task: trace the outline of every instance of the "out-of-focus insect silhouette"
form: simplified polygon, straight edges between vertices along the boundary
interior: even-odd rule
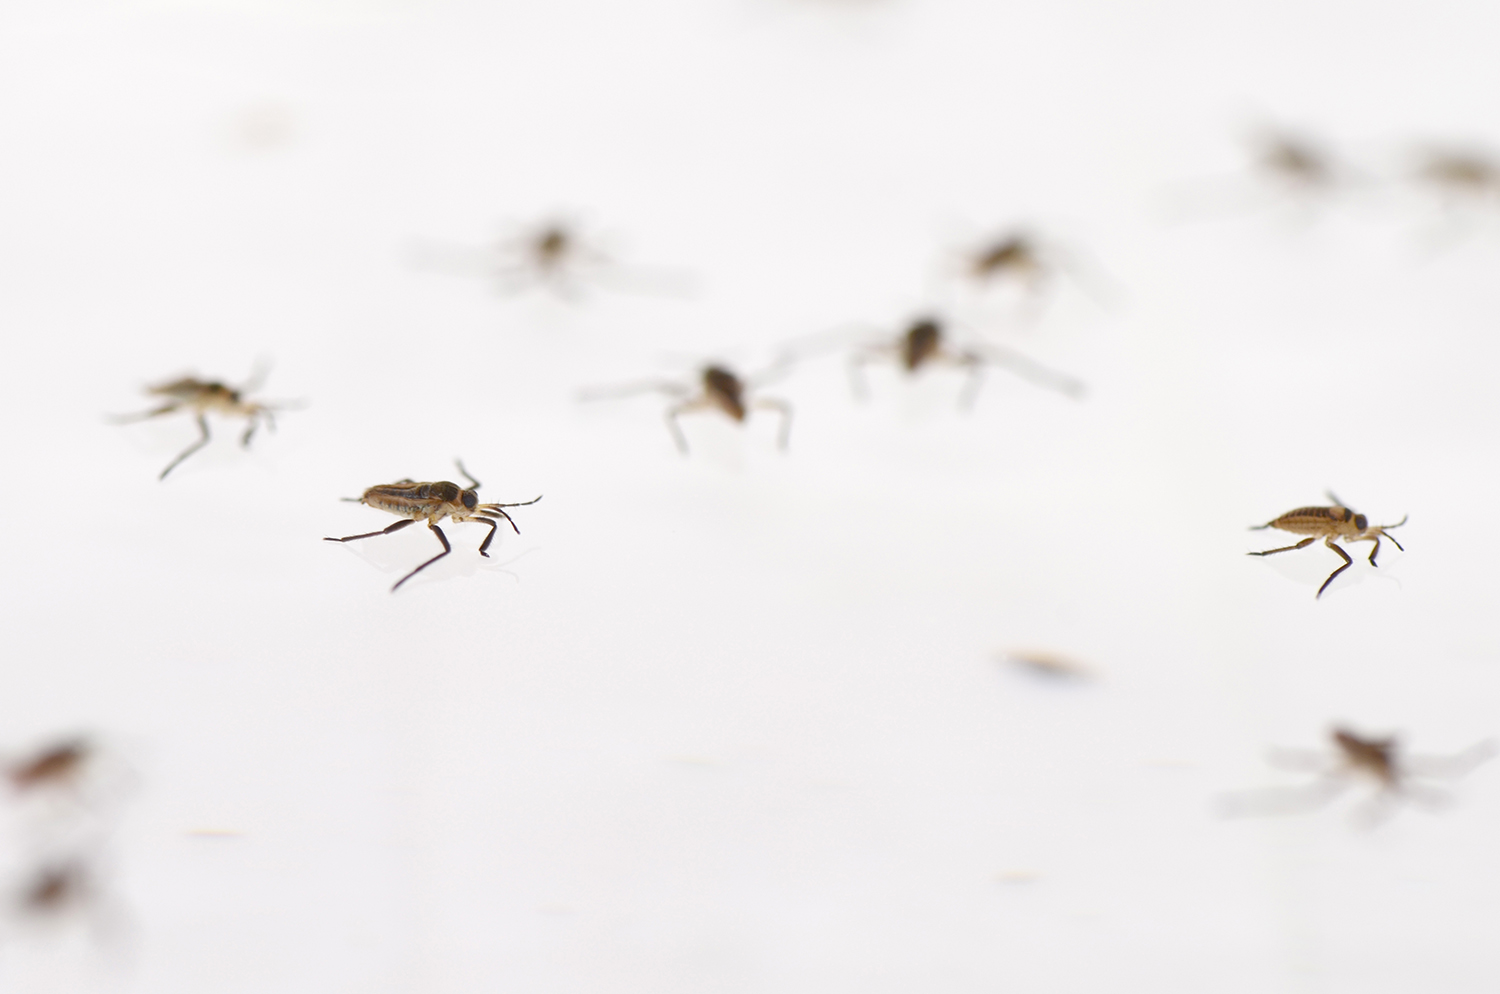
[[[420,267],[489,278],[500,293],[512,294],[535,288],[547,289],[560,298],[569,301],[581,300],[588,285],[614,290],[680,297],[691,293],[695,283],[689,275],[678,271],[626,265],[602,248],[578,223],[554,217],[501,239],[489,249],[428,246],[419,249],[415,260]]]
[[[1406,523],[1407,517],[1394,524],[1370,526],[1365,515],[1353,512],[1330,492],[1326,495],[1335,503],[1330,507],[1302,507],[1286,513],[1264,525],[1254,526],[1250,530],[1276,529],[1309,536],[1295,545],[1247,553],[1253,556],[1265,556],[1304,548],[1321,536],[1326,546],[1334,551],[1344,560],[1343,564],[1332,572],[1314,595],[1318,599],[1337,576],[1352,565],[1352,558],[1333,540],[1338,539],[1348,542],[1368,541],[1374,543],[1368,559],[1372,566],[1377,566],[1376,559],[1382,537],[1389,539],[1400,550],[1405,551],[1397,540],[1385,533]]]
[[[192,411],[200,432],[200,438],[177,456],[160,472],[159,479],[164,479],[175,467],[210,441],[207,415],[211,413],[224,417],[244,418],[248,423],[240,444],[247,448],[262,420],[270,430],[276,429],[273,412],[291,406],[285,403],[274,405],[247,400],[245,395],[258,389],[268,371],[261,367],[243,387],[233,388],[220,382],[203,380],[190,376],[146,388],[149,395],[167,398],[157,407],[139,414],[116,416],[111,419],[118,424],[134,423],[183,411]]]
[[[982,290],[1009,286],[1021,293],[1023,302],[1034,312],[1060,278],[1065,277],[1098,305],[1111,308],[1122,295],[1095,263],[1075,248],[1071,248],[1054,239],[1023,228],[1017,228],[983,242],[963,254],[962,272],[972,285]]]
[[[1457,779],[1497,754],[1495,742],[1487,740],[1449,757],[1405,755],[1396,736],[1366,737],[1341,726],[1331,730],[1332,752],[1274,749],[1268,757],[1270,764],[1285,770],[1316,774],[1310,783],[1237,792],[1220,798],[1221,813],[1231,816],[1296,813],[1324,806],[1362,779],[1373,784],[1377,790],[1357,816],[1364,824],[1373,824],[1389,815],[1396,801],[1409,801],[1434,810],[1452,802],[1449,793],[1420,780]]]
[[[950,340],[943,321],[937,317],[925,316],[914,321],[895,339],[859,347],[849,358],[849,374],[856,398],[867,399],[869,392],[864,366],[873,361],[893,361],[907,374],[914,375],[927,368],[942,365],[959,368],[967,372],[967,381],[958,404],[963,411],[971,410],[977,398],[986,368],[992,366],[1003,368],[1034,384],[1054,390],[1076,399],[1083,395],[1085,388],[1080,381],[1044,366],[1010,349],[985,343],[956,346]]]
[[[70,786],[78,779],[94,754],[93,745],[81,738],[71,738],[59,741],[8,765],[5,774],[14,789],[23,792]]]
[[[448,481],[420,482],[407,479],[366,489],[360,498],[342,498],[347,501],[361,503],[399,516],[403,519],[382,530],[338,538],[328,537],[323,540],[342,543],[394,533],[418,521],[425,521],[442,545],[444,551],[422,563],[397,581],[392,588],[392,593],[413,576],[452,551],[450,543],[437,523],[447,517],[456,522],[472,521],[490,525],[490,530],[478,549],[480,555],[488,558],[487,550],[495,536],[499,519],[507,520],[518,535],[520,531],[504,508],[533,505],[541,499],[540,495],[531,501],[515,503],[478,503],[477,492],[481,485],[464,467],[460,460],[456,466],[472,485],[466,489]]]
[[[705,411],[716,411],[738,423],[745,424],[751,411],[756,409],[776,411],[782,417],[777,444],[783,451],[787,448],[793,415],[791,405],[782,399],[754,395],[759,383],[782,374],[785,368],[784,361],[754,376],[741,376],[720,363],[702,366],[693,381],[657,380],[637,382],[615,387],[592,388],[581,392],[580,399],[587,401],[618,398],[648,392],[663,393],[680,399],[666,410],[665,418],[668,428],[679,450],[686,455],[690,448],[678,422],[680,415]]]
[[[1058,681],[1086,681],[1093,678],[1093,671],[1075,660],[1049,651],[1027,650],[1000,653],[999,658],[1005,662],[1030,674]]]
[[[1422,151],[1412,177],[1417,184],[1440,197],[1452,208],[1467,204],[1487,203],[1491,207],[1500,206],[1500,161],[1484,151],[1452,148],[1434,149]]]
[[[92,902],[96,893],[93,871],[80,859],[72,859],[41,866],[25,881],[17,897],[18,908],[23,914],[39,917],[53,917],[74,911]]]
[[[1167,193],[1162,202],[1168,220],[1186,220],[1207,215],[1263,210],[1278,205],[1291,207],[1306,221],[1312,209],[1342,194],[1363,186],[1369,178],[1332,152],[1324,143],[1291,129],[1263,124],[1250,128],[1246,135],[1247,165],[1243,172],[1180,185]]]

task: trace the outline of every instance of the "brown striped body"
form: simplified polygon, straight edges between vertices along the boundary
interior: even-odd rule
[[[465,490],[450,481],[422,482],[404,480],[391,484],[375,486],[365,490],[358,502],[412,520],[437,522],[451,516],[455,521],[465,520],[480,507],[475,490]]]
[[[1263,526],[1304,535],[1338,537],[1353,540],[1357,539],[1367,530],[1368,524],[1366,517],[1341,506],[1326,507],[1302,507],[1286,513]]]

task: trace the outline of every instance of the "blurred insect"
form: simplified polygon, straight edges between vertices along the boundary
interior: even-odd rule
[[[1176,187],[1162,202],[1169,220],[1182,220],[1197,216],[1264,209],[1275,204],[1290,205],[1307,221],[1311,207],[1358,186],[1367,178],[1335,155],[1323,144],[1307,136],[1285,128],[1261,125],[1251,128],[1246,137],[1248,164],[1245,173],[1210,178]]]
[[[70,784],[78,778],[93,755],[93,747],[80,737],[57,742],[18,762],[11,764],[5,774],[16,791],[27,791]]]
[[[1095,265],[1076,250],[1067,248],[1058,242],[1021,229],[1016,228],[965,253],[961,271],[974,285],[984,290],[1006,286],[1014,287],[1032,307],[1036,307],[1060,277],[1064,277],[1101,307],[1112,307],[1121,294]]]
[[[501,293],[513,294],[537,287],[546,288],[564,300],[575,301],[583,298],[585,286],[603,286],[611,289],[680,296],[691,292],[691,278],[680,272],[623,265],[583,232],[579,224],[553,218],[505,239],[487,250],[429,247],[421,250],[416,262],[423,267],[489,277]]]
[[[31,877],[20,890],[17,902],[21,911],[28,915],[40,917],[55,917],[92,902],[96,891],[92,872],[79,860],[55,863],[44,866]]]
[[[1423,154],[1414,174],[1415,181],[1448,200],[1452,204],[1462,201],[1470,202],[1489,201],[1500,203],[1500,163],[1486,153],[1469,150],[1446,149],[1442,150],[1429,150]]]
[[[718,411],[738,423],[745,424],[752,409],[773,410],[782,415],[777,445],[783,450],[787,449],[792,419],[792,408],[788,402],[776,398],[752,396],[756,382],[781,373],[785,364],[780,363],[757,376],[742,377],[721,364],[712,364],[702,367],[693,382],[657,381],[586,390],[579,397],[584,400],[610,399],[645,392],[658,392],[681,398],[666,411],[667,426],[679,450],[686,456],[690,448],[678,422],[680,415],[702,411]]]
[[[1085,681],[1093,678],[1093,673],[1089,668],[1074,660],[1048,651],[1014,651],[999,654],[1002,660],[1035,675],[1060,681]]]
[[[967,371],[967,381],[959,402],[960,410],[972,409],[983,381],[986,366],[1000,366],[1037,385],[1056,390],[1075,399],[1083,395],[1085,388],[1081,382],[1041,365],[1011,350],[987,344],[958,348],[949,343],[942,320],[930,316],[917,319],[896,339],[863,347],[850,356],[849,371],[855,395],[861,399],[867,398],[869,393],[864,370],[869,362],[878,360],[895,361],[907,374],[914,375],[925,368],[938,365],[954,366]]]
[[[1399,550],[1404,551],[1404,547],[1386,531],[1406,524],[1407,517],[1392,525],[1370,526],[1365,515],[1357,514],[1342,504],[1334,494],[1328,493],[1329,499],[1334,501],[1333,507],[1304,507],[1293,510],[1263,525],[1253,526],[1251,530],[1276,529],[1310,536],[1293,545],[1269,550],[1247,553],[1253,556],[1264,556],[1304,548],[1321,536],[1326,546],[1335,551],[1345,562],[1329,575],[1315,595],[1316,600],[1337,576],[1352,565],[1352,558],[1333,540],[1341,539],[1347,542],[1366,541],[1374,543],[1368,559],[1372,566],[1378,566],[1376,559],[1382,537],[1389,539]]]
[[[380,531],[324,540],[343,543],[396,532],[418,521],[425,521],[442,545],[443,552],[422,563],[395,583],[392,592],[425,568],[451,552],[451,546],[437,522],[450,517],[454,522],[473,521],[490,525],[490,531],[477,550],[481,556],[488,558],[487,550],[495,536],[499,519],[507,520],[518,535],[520,531],[504,508],[532,505],[541,500],[541,495],[529,502],[479,504],[476,491],[482,486],[464,467],[461,461],[456,461],[457,468],[467,477],[471,485],[467,490],[449,481],[419,482],[407,479],[366,489],[360,498],[342,498],[347,501],[361,503],[400,516],[404,519]]]
[[[1497,748],[1493,741],[1483,741],[1453,756],[1441,757],[1403,755],[1396,736],[1366,737],[1342,727],[1333,728],[1330,736],[1334,748],[1331,753],[1300,750],[1274,750],[1267,759],[1272,765],[1285,770],[1316,773],[1318,778],[1308,785],[1237,792],[1221,799],[1221,811],[1228,816],[1289,813],[1317,808],[1333,800],[1361,778],[1373,782],[1377,792],[1359,815],[1369,825],[1388,815],[1393,802],[1406,799],[1434,810],[1451,802],[1450,794],[1430,785],[1416,782],[1423,779],[1457,779],[1494,756]]]
[[[117,424],[133,423],[186,410],[194,412],[201,437],[177,456],[161,472],[158,479],[164,479],[175,467],[211,440],[206,415],[211,412],[220,416],[244,418],[249,422],[241,440],[242,447],[248,447],[260,423],[264,421],[269,429],[275,430],[273,412],[290,405],[271,405],[247,400],[244,395],[258,388],[265,375],[265,370],[258,370],[244,387],[236,389],[217,381],[208,381],[187,377],[147,388],[147,394],[168,398],[158,407],[138,414],[117,416],[112,419]]]

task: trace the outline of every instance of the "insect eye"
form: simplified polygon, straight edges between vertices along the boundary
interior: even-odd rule
[[[1367,518],[1364,514],[1355,515],[1354,521],[1357,528],[1364,531],[1367,527]]]
[[[475,509],[477,505],[477,494],[473,491],[465,491],[462,495],[462,502],[465,508],[469,510]]]

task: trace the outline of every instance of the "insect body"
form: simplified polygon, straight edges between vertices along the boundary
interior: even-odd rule
[[[1313,782],[1299,786],[1247,791],[1226,797],[1225,814],[1272,814],[1304,810],[1326,804],[1362,778],[1373,782],[1378,790],[1363,813],[1366,821],[1372,823],[1387,813],[1391,802],[1405,798],[1435,809],[1450,802],[1448,793],[1421,780],[1459,778],[1495,755],[1495,742],[1483,741],[1457,754],[1448,756],[1415,756],[1404,753],[1396,736],[1367,737],[1343,727],[1335,727],[1331,731],[1332,753],[1301,750],[1274,750],[1269,758],[1273,766],[1317,774]]]
[[[648,391],[655,391],[682,398],[667,410],[665,417],[670,432],[680,451],[687,455],[690,448],[678,422],[680,415],[701,411],[716,410],[738,423],[744,424],[753,409],[774,410],[782,416],[777,445],[783,450],[787,447],[792,419],[791,405],[782,399],[753,395],[755,377],[744,378],[722,365],[711,364],[701,368],[694,383],[659,381],[585,391],[581,398],[587,400],[621,396]],[[779,372],[782,364],[771,368],[766,375]]]
[[[258,374],[244,388],[236,389],[219,382],[187,377],[150,387],[146,391],[151,395],[166,398],[160,406],[142,413],[115,418],[116,423],[127,423],[149,419],[185,410],[193,411],[200,431],[200,438],[177,456],[161,472],[159,479],[163,479],[181,462],[209,442],[210,436],[206,415],[210,412],[222,416],[245,418],[249,422],[240,442],[247,448],[261,421],[274,431],[273,406],[244,399],[244,394],[254,389],[260,378]]]
[[[24,791],[69,783],[77,778],[93,753],[92,747],[83,739],[70,739],[50,746],[24,760],[10,766],[6,773],[13,787],[19,791]]]
[[[1352,565],[1352,560],[1345,550],[1334,542],[1337,538],[1347,542],[1369,541],[1374,543],[1368,559],[1372,566],[1378,566],[1376,559],[1382,537],[1388,538],[1399,550],[1405,550],[1396,539],[1385,533],[1406,523],[1407,517],[1392,525],[1370,526],[1365,515],[1355,513],[1330,494],[1336,505],[1329,507],[1306,507],[1293,510],[1263,525],[1255,526],[1250,530],[1276,529],[1309,536],[1294,545],[1248,554],[1256,556],[1264,556],[1306,547],[1320,537],[1324,538],[1324,544],[1337,553],[1345,562],[1333,571],[1318,590],[1315,599],[1322,593],[1337,576]]]
[[[865,363],[880,358],[894,359],[907,374],[914,374],[924,368],[941,364],[956,366],[967,371],[968,381],[960,400],[960,409],[969,410],[977,398],[986,365],[1004,366],[1024,378],[1074,397],[1081,396],[1084,390],[1083,383],[1049,369],[1013,351],[989,345],[958,349],[949,342],[942,323],[934,317],[924,317],[913,322],[906,332],[893,341],[874,345],[857,352],[850,359],[850,374],[856,395],[863,397],[868,393],[863,374]]]
[[[470,482],[472,487],[465,489],[449,481],[418,482],[408,479],[369,488],[358,499],[344,498],[400,516],[404,519],[380,531],[324,540],[342,543],[396,532],[418,521],[425,521],[442,545],[444,551],[419,565],[393,585],[392,593],[414,575],[451,552],[451,546],[437,522],[450,517],[454,522],[473,521],[488,524],[491,530],[478,548],[481,555],[488,558],[487,550],[495,536],[499,519],[505,519],[519,535],[519,530],[504,508],[530,505],[539,501],[541,496],[530,501],[517,503],[478,503],[477,492],[481,485],[459,462],[457,466]]]

